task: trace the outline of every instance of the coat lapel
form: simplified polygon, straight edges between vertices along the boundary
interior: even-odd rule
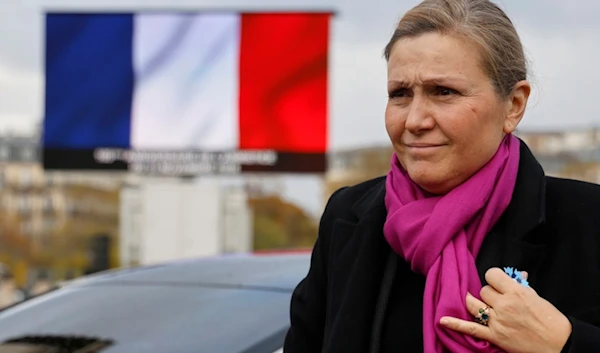
[[[331,353],[342,353],[354,351],[367,352],[368,348],[375,309],[385,265],[390,249],[383,235],[383,225],[387,214],[384,204],[385,185],[383,181],[378,184],[363,198],[354,205],[353,209],[356,215],[357,222],[341,221],[335,222],[332,242],[337,245],[331,247],[334,248],[332,270],[330,277],[330,303],[334,308],[329,336],[323,351]]]
[[[529,272],[529,282],[535,287],[536,275],[539,271],[546,254],[546,248],[543,242],[545,215],[545,198],[546,188],[544,171],[527,146],[521,142],[520,154],[519,171],[516,184],[511,202],[505,213],[485,239],[476,261],[479,274],[483,284],[486,284],[484,277],[486,271],[492,267],[512,267]]]

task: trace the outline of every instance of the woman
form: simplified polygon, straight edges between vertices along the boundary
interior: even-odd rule
[[[512,135],[524,114],[530,92],[523,49],[513,25],[502,10],[488,0],[426,0],[405,14],[385,50],[388,67],[388,101],[385,118],[387,130],[395,151],[388,176],[336,191],[330,199],[322,217],[308,275],[296,288],[291,303],[291,325],[284,347],[285,353],[306,352],[350,353],[357,352],[600,352],[600,301],[600,190],[600,186],[547,177],[525,144]]]

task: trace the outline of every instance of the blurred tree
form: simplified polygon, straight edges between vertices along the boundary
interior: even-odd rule
[[[312,246],[317,236],[317,222],[313,219],[301,208],[280,198],[279,196],[272,195],[268,196],[250,198],[250,205],[253,211],[254,239],[254,250],[269,250],[289,248],[304,248]]]
[[[55,259],[52,266],[60,273],[72,273],[81,274],[85,272],[91,261],[91,240],[95,235],[100,233],[110,235],[111,239],[110,256],[110,267],[119,267],[118,263],[119,205],[119,195],[118,190],[106,190],[87,185],[74,185],[65,186],[64,190],[67,200],[70,200],[72,206],[66,221],[54,230],[51,238],[52,250]]]
[[[109,234],[114,240],[118,239],[119,217],[119,192],[114,189],[109,190],[87,185],[67,184],[53,189],[64,201],[53,205],[47,209],[33,209],[26,212],[11,212],[4,210],[0,214],[0,263],[4,263],[11,269],[18,284],[23,287],[27,282],[30,272],[39,269],[47,270],[54,277],[60,278],[67,273],[77,275],[83,273],[90,263],[90,240],[95,234],[102,233]],[[118,242],[113,240],[110,250],[110,267],[118,267]],[[33,215],[36,211],[41,217],[43,229],[35,232],[24,226],[32,223]],[[31,191],[9,190],[12,194],[23,195],[42,193],[46,189]]]
[[[19,286],[24,285],[27,277],[27,264],[35,261],[32,252],[32,243],[29,238],[22,236],[19,228],[20,220],[18,216],[14,215],[10,216],[4,213],[0,215],[0,262],[8,267],[14,276],[15,280]]]
[[[265,216],[266,215],[255,214],[253,223],[254,243],[254,249],[259,250],[278,249],[286,247],[287,241],[285,234],[285,230],[283,226],[271,217]]]

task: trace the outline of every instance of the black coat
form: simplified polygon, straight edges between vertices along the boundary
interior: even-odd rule
[[[353,353],[422,352],[422,305],[425,277],[412,272],[407,263],[390,248],[383,235],[383,226],[387,212],[384,204],[385,178],[381,177],[350,187],[340,189],[331,196],[321,219],[318,239],[314,246],[310,269],[305,279],[296,287],[291,302],[291,327],[286,337],[284,353]],[[547,177],[527,147],[522,143],[517,182],[511,203],[485,240],[476,261],[482,282],[485,271],[492,267],[515,267],[529,272],[529,282],[538,294],[552,303],[572,321],[573,331],[564,352],[600,352],[600,186],[577,181]]]

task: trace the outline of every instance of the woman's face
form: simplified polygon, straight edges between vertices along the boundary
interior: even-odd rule
[[[518,83],[512,95],[506,99],[501,99],[497,94],[490,79],[482,69],[479,51],[469,43],[449,35],[429,33],[417,37],[402,39],[393,46],[388,63],[388,88],[389,98],[385,115],[386,128],[401,165],[408,173],[412,180],[424,189],[435,194],[444,194],[466,180],[487,163],[497,151],[505,133],[512,133],[522,117],[530,90],[529,84],[525,81]]]

